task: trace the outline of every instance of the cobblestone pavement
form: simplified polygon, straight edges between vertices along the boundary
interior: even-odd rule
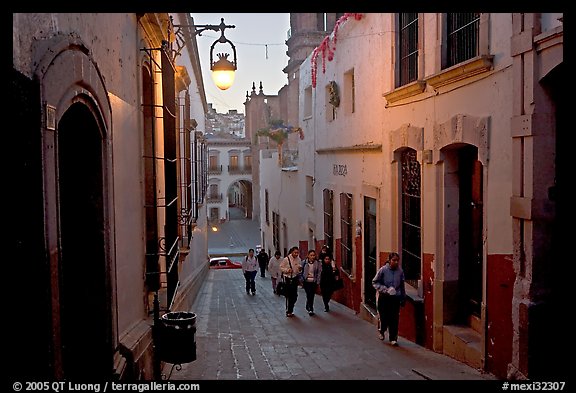
[[[257,294],[253,296],[245,294],[244,279],[240,270],[210,270],[191,311],[197,313],[196,328],[197,360],[183,365],[180,370],[173,369],[170,380],[316,380],[364,380],[379,379],[402,380],[487,380],[495,378],[448,357],[428,350],[414,343],[400,338],[398,347],[393,347],[386,341],[378,340],[376,327],[370,323],[361,319],[350,309],[331,301],[331,312],[324,312],[321,297],[317,295],[315,301],[316,316],[308,316],[305,310],[305,292],[300,288],[294,318],[285,317],[285,298],[273,295],[270,277],[256,277]],[[166,364],[165,369],[167,375],[172,365]]]
[[[218,232],[210,232],[208,236],[208,251],[211,256],[234,256],[234,260],[240,261],[239,256],[243,256],[247,254],[249,248],[255,248],[261,241],[259,222],[252,220],[243,219],[241,210],[234,207],[230,209],[230,220],[216,225]]]

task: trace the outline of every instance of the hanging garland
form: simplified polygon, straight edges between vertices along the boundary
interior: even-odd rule
[[[363,16],[361,13],[346,13],[336,21],[332,34],[325,37],[319,46],[314,49],[311,60],[312,76],[312,87],[316,88],[317,72],[317,59],[321,52],[322,54],[322,70],[324,74],[326,70],[326,58],[330,61],[332,61],[334,57],[334,53],[336,49],[338,28],[347,20],[352,16],[356,20],[361,20]],[[332,46],[330,36],[333,35]]]

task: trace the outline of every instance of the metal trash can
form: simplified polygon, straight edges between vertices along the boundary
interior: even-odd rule
[[[155,325],[156,333],[156,350],[160,360],[168,363],[177,364],[187,363],[196,360],[196,350],[195,335],[196,329],[195,325],[196,321],[196,314],[191,312],[169,312],[161,316],[157,327]]]

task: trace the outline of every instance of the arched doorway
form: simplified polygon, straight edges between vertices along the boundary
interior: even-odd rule
[[[58,147],[58,175],[60,242],[60,264],[59,268],[60,282],[59,291],[63,373],[65,377],[109,377],[112,373],[112,359],[110,283],[105,250],[104,178],[103,161],[103,137],[93,114],[87,106],[82,103],[74,103],[63,115],[58,125],[57,139]]]
[[[571,241],[571,232],[564,229],[570,227],[571,222],[567,199],[569,194],[566,185],[569,171],[566,166],[568,154],[567,149],[571,146],[567,122],[567,104],[565,95],[565,83],[567,74],[564,63],[560,63],[541,79],[540,83],[545,95],[537,110],[550,116],[550,122],[539,128],[540,134],[538,148],[534,154],[539,163],[553,159],[553,173],[544,173],[545,167],[534,180],[535,185],[544,191],[534,198],[538,201],[538,208],[533,215],[535,237],[532,254],[532,285],[539,290],[534,292],[531,315],[528,325],[530,330],[528,356],[530,360],[528,368],[530,376],[538,378],[546,377],[565,378],[571,372],[569,364],[549,361],[560,356],[562,350],[555,346],[549,345],[550,327],[554,327],[555,334],[559,337],[569,337],[570,333],[566,318],[571,309],[571,274],[567,274],[571,269],[570,251],[568,247]]]
[[[237,180],[229,186],[227,191],[228,205],[228,216],[230,220],[237,219],[252,219],[253,207],[253,202],[252,183],[247,180]]]
[[[447,324],[467,325],[476,329],[480,326],[483,284],[483,166],[478,157],[478,148],[472,144],[456,143],[442,149],[445,164],[444,181],[445,219],[445,276],[455,279],[448,303]]]

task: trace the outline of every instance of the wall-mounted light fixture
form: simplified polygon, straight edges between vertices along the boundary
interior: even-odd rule
[[[178,36],[181,27],[194,27],[193,34],[201,36],[203,32],[207,30],[220,31],[221,35],[218,39],[215,40],[210,49],[210,68],[212,72],[212,77],[214,82],[219,89],[224,90],[228,89],[234,83],[235,72],[237,68],[237,62],[236,49],[232,42],[225,37],[224,32],[226,28],[235,28],[235,25],[226,25],[224,22],[224,18],[221,18],[221,23],[218,25],[195,25],[191,26],[185,25],[173,25],[177,29],[174,35]],[[229,54],[227,53],[217,53],[218,60],[214,62],[214,48],[217,43],[229,44],[231,46],[233,53],[233,61],[228,60]]]
[[[196,31],[199,36],[205,30],[209,29],[215,31],[221,31],[221,36],[211,45],[210,54],[210,63],[213,74],[212,75],[214,81],[218,88],[222,90],[226,90],[232,85],[237,67],[236,49],[232,42],[225,37],[224,32],[226,28],[235,28],[235,25],[226,25],[224,22],[224,18],[221,18],[221,22],[218,26],[210,25],[199,25],[194,27],[201,29]],[[214,63],[213,56],[214,48],[217,43],[228,43],[231,47],[233,51],[233,60],[231,63],[228,59],[229,53],[218,53],[217,55],[219,60]]]

